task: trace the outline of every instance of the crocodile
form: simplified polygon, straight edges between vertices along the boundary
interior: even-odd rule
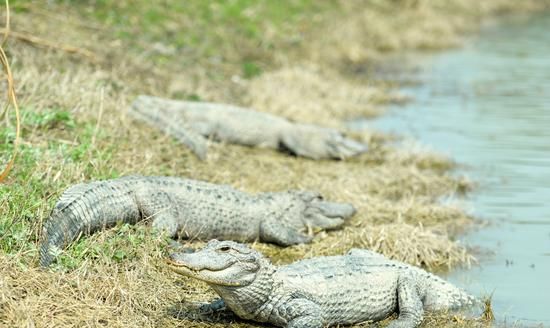
[[[40,266],[47,267],[54,261],[57,254],[70,243],[85,235],[113,226],[120,222],[133,224],[143,219],[151,219],[154,231],[165,233],[170,237],[191,238],[206,240],[213,238],[247,241],[259,240],[285,246],[310,242],[315,231],[336,229],[355,213],[355,208],[350,204],[325,201],[317,192],[295,190],[279,192],[250,194],[235,189],[228,185],[221,185],[195,180],[172,177],[127,176],[121,178],[77,184],[67,189],[61,196],[44,225],[40,250]]]
[[[205,303],[200,307],[200,311],[229,309],[241,318],[260,322],[267,322],[277,326],[296,328],[312,328],[382,320],[398,312],[398,318],[390,322],[388,327],[397,328],[417,327],[421,323],[425,310],[450,310],[474,304],[476,299],[472,296],[442,279],[420,268],[387,258],[378,253],[363,249],[353,249],[343,256],[324,256],[303,260],[282,266],[275,266],[259,252],[237,242],[212,240],[203,249],[190,253],[173,253],[166,261],[170,269],[179,274],[206,282],[221,298],[212,303]]]
[[[343,136],[339,131],[333,129],[310,124],[295,123],[281,117],[236,106],[216,103],[171,100],[151,96],[139,95],[130,106],[129,113],[134,117],[149,124],[174,137],[187,146],[201,159],[205,159],[207,152],[207,139],[250,146],[284,150],[298,156],[314,159],[343,159],[363,153],[369,149],[367,145]]]

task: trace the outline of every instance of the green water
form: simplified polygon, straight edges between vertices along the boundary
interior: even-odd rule
[[[479,250],[479,266],[451,273],[447,278],[477,295],[493,295],[493,305],[498,321],[526,326],[550,326],[550,14],[535,17],[506,19],[495,25],[487,27],[474,39],[461,48],[434,54],[412,54],[397,59],[399,68],[390,78],[417,82],[403,87],[402,91],[416,99],[411,103],[390,109],[390,114],[374,121],[354,122],[352,126],[363,126],[410,136],[440,152],[446,153],[465,166],[462,172],[479,182],[480,186],[463,201],[475,216],[488,220],[489,225],[469,232],[461,238],[464,243]]]

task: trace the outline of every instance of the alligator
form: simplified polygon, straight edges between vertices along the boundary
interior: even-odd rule
[[[417,327],[422,322],[424,310],[448,310],[476,304],[475,298],[444,280],[420,268],[387,258],[378,253],[362,249],[353,249],[345,255],[319,257],[303,260],[284,266],[275,266],[259,252],[237,242],[212,240],[202,249],[192,253],[186,252],[174,253],[167,260],[168,267],[179,274],[206,282],[221,298],[212,303],[205,303],[200,307],[200,311],[219,311],[227,308],[243,319],[270,323],[277,326],[296,328],[312,328],[382,320],[397,312],[399,317],[390,323],[388,327],[397,328]]]
[[[339,131],[332,129],[309,124],[295,123],[281,117],[231,105],[214,103],[172,100],[149,96],[141,95],[135,99],[128,111],[132,116],[153,126],[174,137],[187,146],[201,159],[205,159],[207,152],[207,139],[250,146],[284,150],[298,156],[314,159],[343,159],[363,153],[368,150],[368,146],[357,141],[344,137]]]
[[[44,225],[40,250],[40,266],[47,267],[54,261],[57,254],[70,243],[87,234],[113,226],[120,222],[133,224],[143,219],[151,219],[154,231],[165,233],[170,237],[191,238],[206,240],[214,238],[247,241],[259,240],[285,246],[310,242],[315,231],[336,229],[355,213],[354,207],[350,204],[325,201],[318,193],[309,191],[290,191],[267,193],[249,194],[235,189],[230,186],[174,177],[159,177],[130,176],[115,179],[78,184],[71,187],[62,194]]]

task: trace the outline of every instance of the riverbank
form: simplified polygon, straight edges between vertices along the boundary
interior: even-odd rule
[[[550,191],[548,181],[542,177],[550,176],[550,159],[546,142],[550,135],[545,127],[550,120],[550,113],[546,110],[550,92],[550,79],[546,73],[550,68],[550,63],[546,60],[550,47],[547,31],[550,27],[550,15],[545,13],[538,15],[505,17],[485,27],[462,47],[430,54],[398,54],[394,60],[402,67],[397,73],[402,80],[415,80],[420,82],[403,86],[400,90],[415,95],[415,101],[404,105],[392,106],[386,114],[375,120],[364,121],[371,128],[412,138],[439,151],[449,153],[461,166],[460,170],[476,181],[477,186],[464,200],[464,207],[485,223],[481,229],[475,229],[460,237],[461,241],[473,247],[479,264],[470,269],[452,271],[446,278],[478,294],[492,292],[492,305],[497,321],[532,327],[549,325],[550,319],[546,307],[546,295],[538,293],[541,281],[550,274],[550,263],[548,259],[550,226],[548,220],[550,213],[547,197]]]
[[[294,120],[339,127],[346,118],[380,115],[386,102],[402,100],[386,85],[353,74],[383,58],[385,52],[414,48],[440,48],[459,44],[460,36],[475,29],[481,19],[505,11],[535,10],[540,2],[491,1],[491,5],[468,1],[449,1],[437,8],[426,1],[341,1],[322,5],[314,1],[266,2],[190,2],[192,11],[170,0],[167,6],[156,6],[145,0],[130,7],[117,2],[77,3],[71,6],[34,4],[14,8],[12,29],[48,39],[57,34],[57,43],[90,50],[95,56],[70,55],[10,39],[9,51],[23,113],[24,134],[19,159],[6,184],[0,187],[0,249],[0,322],[7,326],[186,326],[206,326],[174,318],[170,312],[184,301],[213,299],[214,295],[205,285],[172,274],[161,263],[167,252],[166,241],[151,238],[146,225],[123,226],[83,239],[64,252],[54,272],[37,271],[37,243],[42,223],[62,191],[74,183],[131,174],[175,175],[227,184],[250,192],[307,189],[318,190],[328,198],[355,204],[359,212],[345,229],[318,235],[312,244],[282,249],[264,244],[254,244],[279,264],[315,255],[340,254],[352,247],[367,247],[397,259],[436,270],[468,264],[472,256],[452,238],[472,220],[460,209],[441,204],[436,200],[445,195],[464,192],[472,186],[469,181],[448,175],[454,164],[447,158],[417,149],[399,150],[384,142],[390,137],[373,131],[355,136],[371,145],[370,153],[343,162],[313,161],[290,157],[273,151],[211,143],[207,162],[200,162],[182,145],[142,124],[132,121],[126,114],[127,106],[139,92],[167,97],[233,103],[284,116]],[[474,323],[443,315],[427,319],[423,326],[470,326]],[[2,155],[11,149],[12,131],[2,130],[5,141],[0,147]]]

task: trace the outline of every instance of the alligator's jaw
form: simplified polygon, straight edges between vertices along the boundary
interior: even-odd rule
[[[211,278],[212,277],[206,277],[201,273],[211,272],[215,272],[214,270],[202,269],[196,269],[179,262],[174,261],[167,258],[166,262],[169,268],[173,271],[179,274],[199,280],[206,282],[206,283],[220,286],[233,287],[238,287],[242,285],[239,283],[229,283],[229,282]]]

